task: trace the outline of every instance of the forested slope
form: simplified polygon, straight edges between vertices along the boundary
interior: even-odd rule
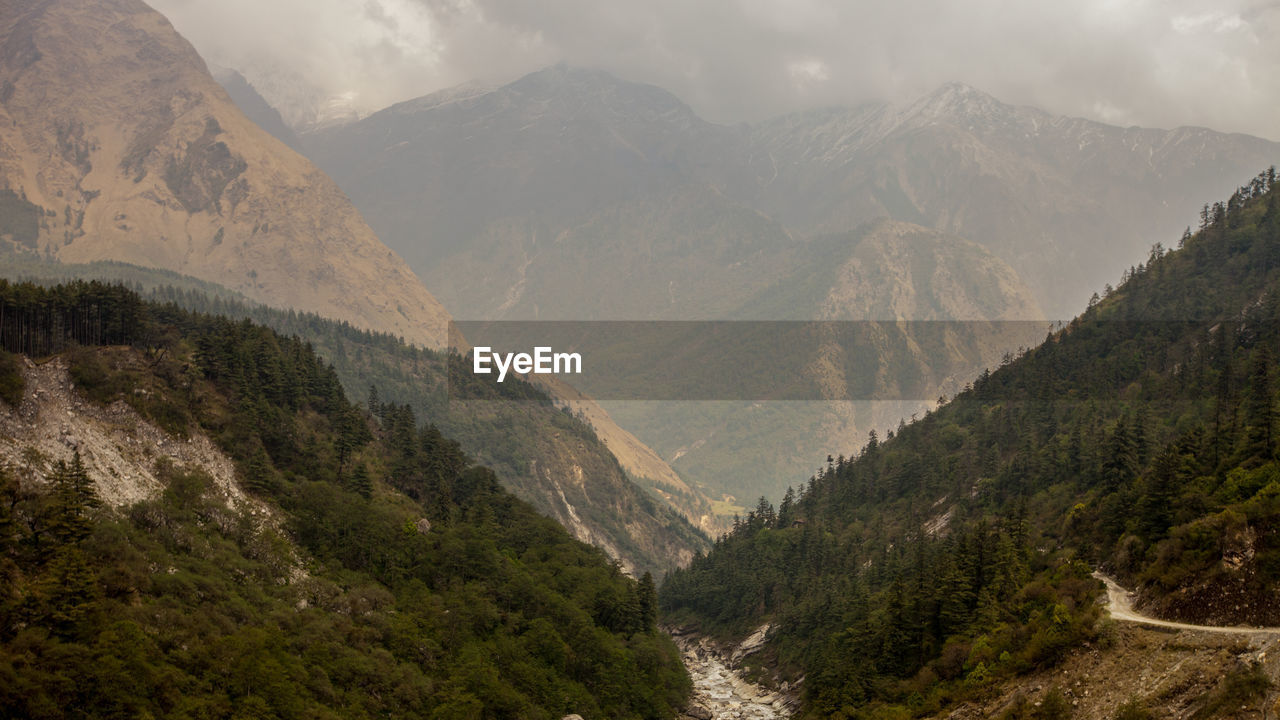
[[[0,473],[0,715],[16,717],[542,717],[671,717],[689,686],[673,644],[653,628],[653,583],[628,579],[605,557],[503,490],[491,470],[476,465],[432,424],[421,428],[407,405],[380,404],[379,421],[346,399],[336,373],[305,343],[253,324],[148,304],[121,287],[84,283],[50,289],[0,282],[0,397],[11,412],[36,412],[43,399],[26,387],[27,363],[13,351],[65,364],[78,392],[102,406],[126,405],[180,443],[198,433],[210,437],[231,458],[252,502],[226,502],[203,472],[157,466],[165,487],[144,500],[117,508],[103,506],[94,487],[118,479],[91,477],[78,453],[61,459],[30,451]]]
[[[410,406],[419,418],[429,419],[481,463],[493,469],[506,488],[566,526],[580,539],[604,548],[636,577],[647,571],[658,576],[710,546],[707,539],[673,507],[694,518],[711,512],[706,499],[664,484],[658,486],[672,508],[632,482],[609,448],[585,421],[555,407],[544,393],[516,379],[491,388],[507,402],[465,402],[447,397],[445,355],[416,347],[388,334],[372,332],[316,315],[262,306],[217,285],[171,272],[115,262],[68,264],[49,261],[29,253],[0,253],[0,275],[50,285],[82,279],[100,279],[123,282],[151,301],[192,311],[250,320],[284,334],[299,336],[333,367],[349,398],[365,402],[373,391],[375,404],[387,401]]]
[[[1100,564],[1140,587],[1149,610],[1194,622],[1280,624],[1280,467],[1276,460],[1276,363],[1280,342],[1280,194],[1273,168],[1205,212],[1200,232],[1186,235],[1175,252],[1153,247],[1149,261],[1124,273],[1123,283],[1038,347],[979,380],[947,404],[882,441],[873,436],[857,458],[840,458],[775,508],[765,500],[690,568],[667,576],[660,605],[669,618],[721,635],[739,635],[767,619],[777,623],[769,645],[785,679],[802,677],[809,716],[868,716],[880,711],[910,715],[934,711],[1001,679],[1053,663],[1094,634],[1099,584],[1088,576]]]

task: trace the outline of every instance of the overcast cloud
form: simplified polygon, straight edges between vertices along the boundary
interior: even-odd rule
[[[907,101],[950,80],[965,82],[1006,101],[1128,126],[1198,125],[1280,139],[1280,1],[1096,0],[1033,2],[1026,0],[913,0],[858,2],[798,0],[268,0],[151,0],[210,61],[242,70],[264,95],[298,121],[307,109],[337,97],[363,113],[473,79],[496,84],[557,62],[605,69],[627,79],[656,84],[677,94],[708,119],[720,122],[751,120],[809,107],[876,100]]]

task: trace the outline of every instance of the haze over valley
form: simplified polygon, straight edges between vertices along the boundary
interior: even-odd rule
[[[1280,187],[1278,8],[1232,1],[1208,11],[1193,3],[969,4],[962,8],[715,0],[706,4],[470,1],[0,0],[0,717],[754,718],[1267,718],[1280,706]],[[575,359],[558,372],[523,366],[541,357]]]

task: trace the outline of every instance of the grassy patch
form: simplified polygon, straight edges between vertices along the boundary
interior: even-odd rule
[[[740,515],[744,514],[746,510],[745,506],[738,505],[724,500],[712,500],[711,503],[713,514],[723,517],[731,517],[736,514]]]
[[[1191,716],[1192,720],[1205,720],[1224,716],[1230,713],[1232,709],[1246,706],[1263,697],[1272,684],[1260,664],[1252,664],[1229,672],[1217,689],[1207,694],[1207,702]]]

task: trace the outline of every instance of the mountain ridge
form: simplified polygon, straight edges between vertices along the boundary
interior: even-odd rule
[[[69,260],[130,259],[216,281],[268,304],[314,310],[370,328],[394,332],[426,346],[441,346],[448,314],[394,253],[381,244],[335,184],[312,164],[252,124],[210,76],[203,61],[162,16],[137,0],[46,0],[33,4],[6,0],[0,30],[0,86],[4,87],[0,136],[0,182],[39,209],[39,236],[29,247]]]
[[[461,717],[673,717],[689,689],[678,651],[654,626],[653,578],[627,579],[602,551],[573,539],[567,530],[499,487],[495,477],[429,424],[418,428],[408,407],[390,402],[374,413],[347,400],[334,370],[305,343],[248,322],[145,304],[120,286],[79,282],[47,289],[0,285],[0,524],[0,713],[7,717],[58,717],[73,714],[169,717],[204,715],[425,717],[445,711]],[[36,362],[8,350],[32,350]]]
[[[1158,246],[1117,287],[1037,345],[982,375],[953,399],[882,439],[872,433],[856,456],[833,458],[797,492],[788,491],[776,508],[764,498],[710,554],[668,577],[660,597],[671,618],[720,636],[742,637],[763,623],[773,623],[767,678],[794,683],[803,676],[806,717],[983,714],[963,708],[1015,701],[1018,694],[1070,696],[1082,680],[1080,666],[1103,658],[1111,668],[1127,661],[1136,674],[1112,680],[1139,692],[1128,703],[1164,708],[1179,696],[1180,712],[1215,718],[1226,707],[1266,707],[1261,654],[1218,665],[1236,679],[1218,685],[1196,682],[1151,687],[1141,673],[1143,648],[1112,647],[1112,629],[1100,620],[1098,566],[1136,586],[1141,608],[1153,616],[1198,625],[1278,625],[1276,558],[1280,556],[1280,456],[1277,436],[1276,348],[1280,346],[1280,190],[1272,167],[1211,208],[1197,234],[1185,236],[1173,252]],[[1046,693],[1028,679],[1062,674],[1066,663],[1074,683]]]

